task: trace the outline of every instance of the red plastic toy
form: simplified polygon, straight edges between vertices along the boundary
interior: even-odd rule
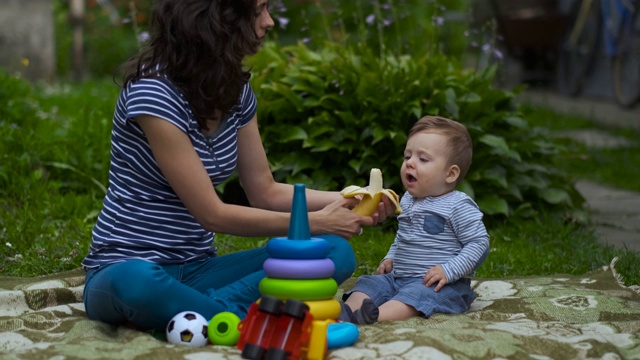
[[[300,359],[309,342],[313,318],[308,306],[304,302],[291,299],[285,301],[269,296],[263,296],[260,301],[251,305],[245,318],[238,326],[240,333],[237,348],[242,350],[242,357],[247,359],[262,360],[260,359],[275,360]]]

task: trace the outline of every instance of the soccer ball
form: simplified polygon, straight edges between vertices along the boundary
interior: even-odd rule
[[[206,345],[208,340],[208,321],[201,315],[195,312],[189,311],[184,311],[174,316],[168,323],[166,330],[167,341],[173,344],[177,344],[186,345],[192,347],[202,347]]]

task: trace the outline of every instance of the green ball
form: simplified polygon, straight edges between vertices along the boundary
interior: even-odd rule
[[[241,320],[238,316],[230,312],[221,312],[214,316],[209,323],[208,328],[208,335],[210,342],[214,345],[235,346],[240,336],[240,332],[238,330],[238,325]]]

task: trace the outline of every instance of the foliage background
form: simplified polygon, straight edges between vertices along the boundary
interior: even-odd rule
[[[285,0],[271,2],[277,25],[263,51],[246,63],[253,68],[252,84],[259,97],[260,124],[276,178],[315,187],[336,189],[351,183],[365,185],[371,166],[384,169],[386,185],[400,192],[398,174],[406,131],[422,114],[433,113],[453,117],[467,124],[474,138],[476,155],[471,173],[461,189],[475,196],[486,214],[492,241],[492,254],[480,270],[481,277],[565,272],[578,274],[608,263],[617,250],[597,247],[590,229],[572,221],[581,209],[582,200],[573,187],[572,170],[556,159],[566,159],[575,148],[550,136],[546,125],[531,120],[546,116],[523,111],[516,101],[520,89],[498,90],[491,85],[496,70],[482,65],[499,59],[501,53],[490,43],[492,24],[473,29],[467,1],[402,0],[322,1]],[[151,0],[87,0],[88,14],[85,24],[87,79],[79,84],[70,84],[70,35],[66,0],[56,0],[59,82],[34,86],[0,72],[0,102],[8,105],[0,109],[0,240],[0,273],[17,275],[49,273],[77,267],[88,250],[88,240],[107,185],[111,120],[118,91],[111,78],[117,66],[144,42]],[[353,241],[359,260],[359,273],[371,273],[393,238],[390,232],[371,231]],[[263,244],[267,239],[241,239],[220,235],[216,240],[222,254]],[[631,274],[637,274],[637,258],[627,251],[619,264],[625,264]],[[231,199],[238,186],[232,179],[222,191]]]

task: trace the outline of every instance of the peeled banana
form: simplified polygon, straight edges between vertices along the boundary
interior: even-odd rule
[[[362,195],[362,199],[356,207],[354,207],[352,211],[360,215],[369,216],[375,212],[380,202],[383,195],[387,196],[396,207],[395,214],[401,214],[402,212],[399,202],[399,197],[392,189],[383,189],[383,180],[381,170],[377,168],[371,168],[369,184],[367,187],[362,187],[354,185],[345,187],[340,193],[343,197],[348,198],[360,195]]]

